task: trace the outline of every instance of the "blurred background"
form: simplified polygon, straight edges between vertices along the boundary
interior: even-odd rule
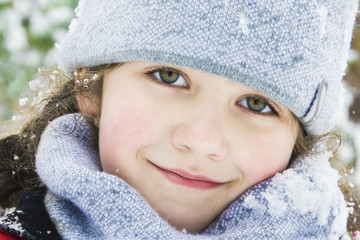
[[[74,9],[77,4],[77,0],[0,0],[0,121],[15,119],[16,113],[29,99],[22,95],[25,89],[31,88],[29,84],[38,70],[39,66],[50,67],[54,65],[54,47],[66,33],[69,24],[74,15]],[[344,77],[344,89],[346,89],[342,106],[339,112],[341,118],[339,122],[339,130],[344,136],[345,142],[338,158],[349,167],[355,166],[359,160],[360,140],[360,59],[359,55],[360,49],[360,14],[359,14],[352,44],[352,49],[349,55],[349,65],[347,73]],[[360,166],[354,169],[351,178],[354,184],[360,186]]]
[[[63,38],[68,28],[69,23],[74,16],[74,9],[77,4],[77,0],[0,0],[0,119],[11,119],[14,113],[13,110],[19,107],[19,100],[21,94],[28,85],[28,82],[31,81],[40,66],[51,67],[54,63],[54,44]],[[20,105],[25,104],[23,98]]]

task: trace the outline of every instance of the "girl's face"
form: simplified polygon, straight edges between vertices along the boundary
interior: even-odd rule
[[[237,82],[218,76],[190,69],[148,62],[130,62],[105,73],[100,124],[99,142],[101,162],[105,172],[119,176],[141,193],[161,217],[180,230],[185,229],[190,232],[196,232],[203,229],[233,201],[249,188],[283,170],[287,167],[294,145],[299,127],[288,109],[280,104]]]

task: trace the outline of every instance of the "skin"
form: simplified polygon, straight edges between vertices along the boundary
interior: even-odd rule
[[[99,144],[101,163],[104,171],[122,178],[142,194],[159,215],[179,230],[185,229],[189,232],[199,232],[222,212],[227,206],[249,188],[283,170],[287,167],[295,142],[299,126],[288,109],[280,104],[237,82],[218,76],[190,69],[148,62],[129,62],[106,73],[104,79],[101,115],[99,127]],[[167,169],[183,170],[192,175],[199,175],[220,183],[214,187],[203,189],[195,188],[174,183],[155,166]],[[260,112],[250,108],[246,100],[248,96],[264,97],[276,112],[276,115],[268,106]],[[179,76],[173,86],[162,82],[160,77],[163,72],[171,74],[166,76]],[[168,69],[159,71],[155,69],[164,67]],[[86,101],[82,105],[83,111],[86,106]]]

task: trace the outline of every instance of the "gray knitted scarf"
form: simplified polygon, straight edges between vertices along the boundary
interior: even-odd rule
[[[342,195],[337,185],[338,176],[336,171],[331,168],[328,161],[332,154],[323,152],[310,157],[306,157],[296,160],[292,167],[253,187],[235,201],[203,231],[197,234],[190,234],[183,231],[177,231],[158,215],[138,192],[120,178],[106,173],[101,170],[97,148],[95,129],[89,124],[85,117],[78,114],[71,114],[59,118],[50,123],[42,136],[36,159],[37,172],[44,183],[48,188],[48,192],[45,198],[45,205],[61,236],[65,239],[97,239],[192,239],[196,240],[211,239],[338,239],[345,230],[347,214],[346,205]]]

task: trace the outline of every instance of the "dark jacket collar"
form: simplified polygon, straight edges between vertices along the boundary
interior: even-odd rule
[[[44,203],[44,198],[46,191],[45,189],[35,189],[30,191],[25,191],[22,196],[18,206],[16,210],[12,212],[7,214],[3,223],[4,224],[0,223],[0,228],[7,231],[12,234],[23,237],[33,240],[61,240],[61,238],[57,231],[48,214],[45,208]]]

